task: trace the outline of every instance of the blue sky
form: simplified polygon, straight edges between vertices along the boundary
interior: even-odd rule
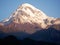
[[[53,17],[55,17],[60,18],[60,0],[0,0],[0,21],[4,19],[9,17],[18,7],[20,5],[24,3],[28,3],[31,4],[37,8],[41,10],[47,15]]]

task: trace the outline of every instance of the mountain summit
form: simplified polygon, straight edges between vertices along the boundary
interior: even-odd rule
[[[22,5],[17,8],[19,9],[15,9],[17,10],[13,12],[9,18],[5,19],[4,20],[0,22],[0,31],[7,32],[17,32],[19,31],[22,32],[20,31],[25,32],[30,34],[43,29],[49,29],[47,28],[52,27],[58,30],[60,30],[59,26],[60,28],[60,18],[55,18],[47,16],[45,13],[31,5],[32,4],[24,3],[26,4],[22,4]],[[57,25],[59,27],[57,28],[56,28]],[[56,26],[55,26],[55,25],[56,25]]]

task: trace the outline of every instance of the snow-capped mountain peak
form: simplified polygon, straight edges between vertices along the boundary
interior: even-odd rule
[[[14,29],[17,28],[17,30],[30,30],[28,31],[32,33],[31,29],[32,30],[38,30],[45,29],[50,26],[56,23],[54,23],[56,19],[57,18],[50,17],[45,14],[45,13],[31,5],[32,4],[25,3],[23,4],[22,5],[17,8],[19,9],[15,9],[17,10],[13,12],[10,17],[2,21],[2,22],[4,26],[7,25],[7,27],[11,28],[12,28],[13,25]],[[37,27],[37,29],[34,28]],[[18,26],[18,24],[19,24],[19,25]],[[10,26],[11,26],[12,27],[10,27]],[[27,27],[27,28],[26,29],[26,27]]]
[[[23,4],[16,9],[17,10],[13,12],[9,18],[7,18],[0,22],[0,38],[1,38],[5,37],[9,35],[13,35],[20,39],[23,39],[29,37],[30,38],[29,41],[31,39],[39,41],[53,42],[55,42],[55,41],[60,43],[60,18],[56,18],[47,16],[45,13],[35,7],[30,4],[26,3]],[[9,39],[10,39],[10,38],[9,37]]]
[[[22,4],[21,7],[20,5],[18,9],[14,12],[13,13],[9,18],[4,20],[3,22],[9,22],[14,21],[16,23],[21,23],[18,21],[21,21],[23,23],[29,22],[30,23],[37,23],[40,24],[41,22],[41,27],[43,28],[47,27],[46,26],[44,23],[44,20],[48,19],[49,17],[44,13],[40,10],[36,8],[30,4],[26,3]],[[50,19],[51,21],[51,18]],[[38,22],[36,22],[36,21],[37,21]],[[42,26],[43,26],[44,27],[42,27]]]

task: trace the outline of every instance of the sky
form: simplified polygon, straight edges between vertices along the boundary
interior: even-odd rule
[[[43,11],[46,15],[57,18],[60,18],[60,0],[0,0],[0,21],[4,19],[9,17],[21,4],[28,3]]]

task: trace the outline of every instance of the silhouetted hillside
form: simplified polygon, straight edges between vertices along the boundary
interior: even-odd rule
[[[23,40],[19,40],[14,36],[11,35],[4,38],[5,39],[0,39],[0,45],[56,45],[58,44],[52,43],[41,41],[37,41],[27,38],[26,38]]]
[[[5,37],[5,38],[0,40],[0,43],[3,45],[13,45],[11,44],[15,45],[18,45],[20,43],[20,39],[19,41],[15,36],[9,35],[11,36]]]
[[[47,28],[49,29],[44,29],[36,32],[30,36],[30,38],[38,41],[43,41],[56,43],[60,43],[60,31],[53,28]]]

